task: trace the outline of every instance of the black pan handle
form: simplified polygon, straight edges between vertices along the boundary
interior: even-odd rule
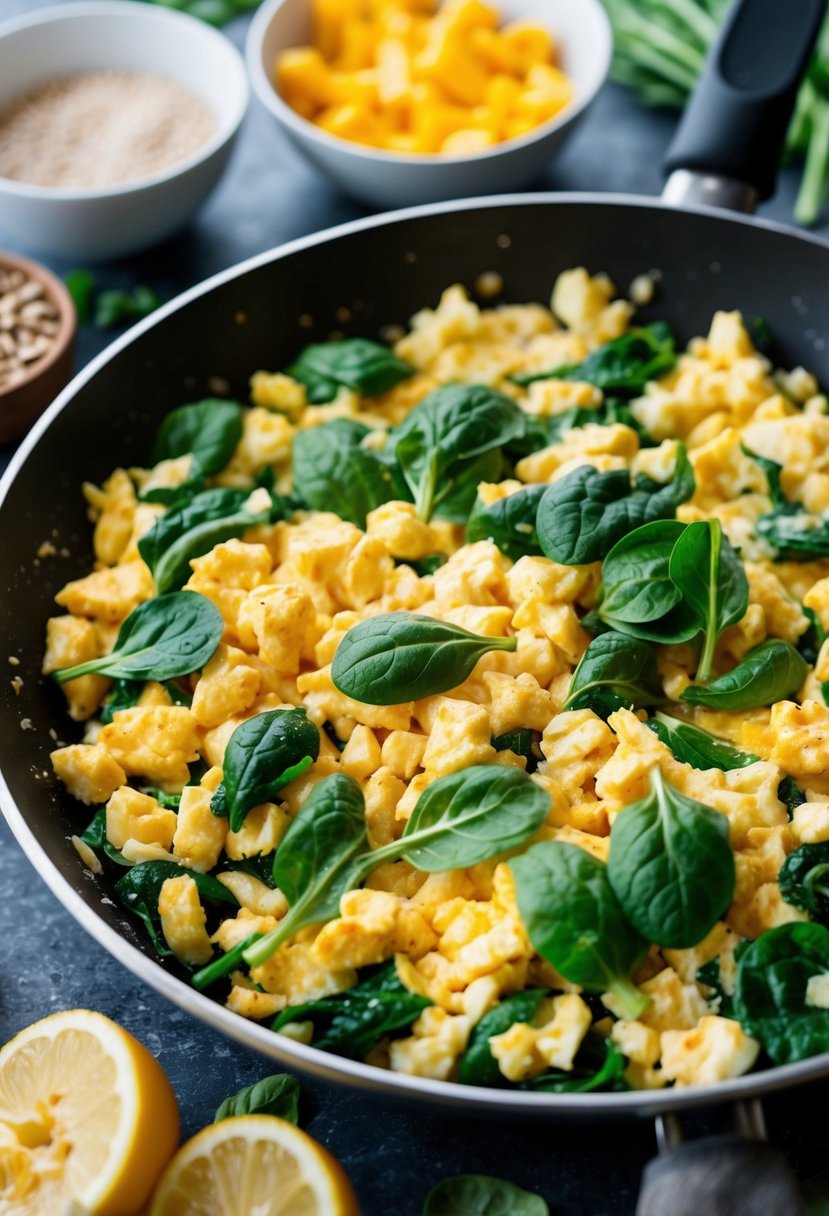
[[[826,10],[826,0],[735,0],[687,107],[664,163],[667,174],[682,171],[748,188],[741,206],[738,193],[733,190],[710,200],[716,204],[751,210],[758,199],[769,198],[774,192],[778,165],[798,88],[805,71]],[[679,199],[680,191],[669,182],[665,197]],[[704,191],[696,191],[697,201],[704,200]],[[712,184],[710,194],[718,194]]]
[[[657,1129],[660,1153],[645,1169],[635,1216],[801,1216],[803,1205],[799,1188],[783,1153],[767,1144],[760,1103],[739,1103],[735,1110],[736,1122],[740,1130],[736,1133],[683,1142],[679,1121],[671,1116],[659,1121]]]

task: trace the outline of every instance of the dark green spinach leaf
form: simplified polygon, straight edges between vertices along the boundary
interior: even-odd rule
[[[625,536],[614,545],[602,566],[603,587],[598,616],[607,625],[618,632],[646,640],[665,642],[689,641],[699,632],[700,626],[695,613],[682,602],[682,593],[669,576],[670,559],[674,547],[687,526],[674,520],[663,520],[646,524]]]
[[[350,338],[307,346],[287,369],[287,374],[304,385],[309,404],[323,404],[332,400],[342,386],[367,396],[378,396],[390,390],[402,381],[414,375],[415,369],[398,358],[390,348],[380,343],[362,338]]]
[[[785,805],[789,820],[791,820],[795,809],[806,802],[806,796],[793,779],[787,775],[779,783],[777,791],[777,797]]]
[[[527,989],[506,996],[496,1005],[485,1013],[474,1026],[466,1049],[460,1058],[458,1066],[458,1081],[464,1084],[494,1086],[504,1083],[504,1078],[492,1053],[489,1044],[490,1039],[507,1031],[516,1023],[532,1023],[542,1001],[550,993],[544,989]]]
[[[489,539],[507,556],[514,561],[525,555],[539,555],[541,551],[536,530],[536,516],[539,503],[549,488],[545,485],[529,485],[486,506],[477,498],[466,525],[466,543]]]
[[[273,710],[260,713],[241,723],[230,736],[223,759],[223,780],[211,799],[211,808],[216,814],[228,816],[231,831],[240,830],[249,811],[260,804],[270,801],[279,790],[307,770],[318,759],[320,744],[319,730],[308,718],[304,707],[288,710]]]
[[[197,470],[191,469],[190,475],[212,476],[224,469],[233,455],[243,434],[243,408],[238,402],[219,399],[207,399],[180,407],[166,415],[157,434],[151,457],[153,465],[163,460],[174,459],[189,453],[193,455]]]
[[[735,749],[732,745],[692,724],[662,713],[657,712],[646,724],[671,751],[677,760],[701,770],[714,769],[729,771],[745,767],[758,761],[760,756]]]
[[[458,686],[469,676],[480,658],[493,650],[515,651],[517,644],[515,637],[501,638],[481,636],[439,619],[406,611],[400,611],[369,617],[348,631],[342,639],[335,654],[331,670],[332,681],[339,691],[355,700],[374,705],[398,704],[447,691]]]
[[[195,592],[181,591],[147,601],[133,610],[120,627],[113,650],[102,657],[54,672],[53,677],[61,684],[85,674],[95,673],[129,681],[166,681],[199,671],[213,655],[222,637],[224,621],[217,607],[207,598]]]
[[[299,1119],[299,1107],[300,1089],[298,1081],[292,1076],[285,1074],[275,1074],[244,1088],[234,1095],[224,1100],[217,1109],[213,1119],[216,1123],[228,1118],[254,1114],[277,1116],[297,1125]]]
[[[577,1053],[572,1071],[549,1070],[527,1082],[522,1083],[521,1088],[551,1093],[591,1092],[600,1090],[611,1091],[622,1091],[629,1088],[623,1076],[627,1063],[626,1058],[612,1040],[602,1038],[597,1034],[589,1032]]]
[[[523,373],[509,377],[517,384],[525,386],[539,380],[552,378],[591,383],[604,392],[622,397],[635,397],[641,395],[647,384],[672,370],[676,362],[675,342],[668,326],[663,322],[655,322],[645,327],[633,328],[623,335],[599,347],[578,364],[566,364],[545,372]]]
[[[345,992],[287,1008],[272,1022],[272,1029],[276,1031],[293,1022],[311,1021],[314,1025],[313,1045],[319,1049],[356,1059],[363,1059],[382,1037],[409,1028],[430,1002],[425,998],[409,991],[398,980],[394,962],[384,965],[371,976]]]
[[[780,869],[777,880],[784,900],[800,910],[809,913],[816,921],[829,926],[829,842],[802,845],[789,854]]]
[[[519,728],[493,737],[490,744],[498,751],[511,751],[515,754],[524,757],[527,762],[526,772],[532,772],[543,758],[539,745],[541,733],[528,728]]]
[[[144,682],[116,678],[103,702],[98,717],[104,726],[112,722],[114,714],[124,709],[133,708],[137,705],[144,688]]]
[[[635,1020],[651,1002],[632,984],[631,973],[645,957],[649,944],[629,923],[613,891],[605,865],[577,846],[556,841],[538,843],[508,863],[515,879],[518,906],[530,940],[535,949],[567,979],[591,991],[613,993],[623,1017]]]
[[[628,920],[645,939],[675,950],[694,947],[708,934],[732,902],[735,880],[735,860],[729,844],[728,819],[724,814],[690,798],[665,783],[659,768],[655,766],[650,773],[651,791],[646,797],[622,810],[613,823],[607,875],[612,888]]]
[[[132,864],[125,859],[119,850],[115,849],[108,841],[106,833],[106,806],[101,806],[96,811],[90,823],[80,837],[82,841],[95,851],[102,851],[108,859],[118,865],[129,868]]]
[[[664,700],[664,694],[659,677],[655,655],[649,644],[609,630],[592,640],[574,673],[563,710],[591,709],[603,719],[619,708],[639,708],[656,704]]]
[[[706,683],[710,678],[716,645],[723,631],[743,617],[748,607],[748,581],[740,561],[726,537],[718,520],[707,520],[690,523],[674,545],[669,562],[669,577],[681,593],[683,605],[690,608],[700,623],[704,639],[696,677],[700,683]]]
[[[387,459],[384,454],[362,447],[361,442],[369,432],[369,428],[345,418],[332,420],[319,426],[299,431],[294,437],[292,445],[292,469],[293,491],[302,504],[311,509],[332,512],[364,529],[368,513],[390,500],[410,500],[411,496],[405,481],[394,460]]]
[[[778,639],[769,639],[749,651],[741,662],[730,671],[704,686],[689,685],[680,696],[683,701],[713,709],[732,710],[745,710],[769,705],[796,694],[808,674],[808,666],[796,649],[788,643]]]
[[[543,1199],[507,1181],[487,1175],[463,1175],[441,1181],[428,1195],[422,1216],[549,1216],[549,1207]]]
[[[200,899],[218,903],[226,903],[238,908],[238,902],[229,889],[210,875],[190,870],[174,862],[162,861],[139,862],[131,867],[114,885],[115,894],[125,908],[142,920],[158,954],[168,957],[172,953],[163,937],[158,909],[159,894],[166,879],[188,875],[195,881]]]

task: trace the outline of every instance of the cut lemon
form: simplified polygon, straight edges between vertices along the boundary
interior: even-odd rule
[[[86,1216],[133,1216],[142,1211],[156,1179],[178,1145],[179,1119],[175,1096],[163,1070],[151,1054],[126,1031],[98,1012],[74,1010],[55,1014],[23,1030],[0,1050],[0,1211],[5,1216],[57,1216],[80,1211]]]
[[[150,1216],[360,1216],[357,1201],[350,1183],[338,1162],[316,1141],[290,1123],[273,1115],[249,1115],[223,1120],[204,1129],[183,1146],[170,1163],[160,1180],[150,1211]]]

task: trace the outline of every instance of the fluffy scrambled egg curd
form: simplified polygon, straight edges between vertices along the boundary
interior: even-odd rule
[[[734,1015],[732,1001],[741,951],[768,931],[809,917],[781,894],[778,871],[799,845],[829,843],[829,715],[822,681],[829,680],[829,557],[778,552],[756,524],[775,509],[765,461],[779,464],[781,492],[820,525],[829,509],[829,417],[826,400],[808,371],[776,373],[737,312],[717,312],[709,330],[631,398],[615,421],[607,415],[608,392],[576,374],[516,383],[551,368],[574,367],[630,331],[634,309],[606,277],[575,268],[559,276],[550,303],[479,307],[459,285],[417,314],[393,350],[411,374],[371,396],[341,382],[318,404],[302,376],[258,371],[230,458],[200,485],[292,495],[291,458],[295,437],[336,419],[366,427],[365,447],[382,451],[385,434],[429,394],[447,383],[497,388],[552,439],[527,448],[478,486],[479,504],[490,506],[530,485],[553,485],[578,468],[622,470],[664,485],[674,474],[682,441],[696,488],[675,512],[681,523],[715,519],[743,562],[749,586],[747,611],[718,638],[713,671],[727,672],[767,638],[785,640],[807,657],[808,674],[797,694],[743,712],[680,702],[697,669],[690,643],[654,646],[670,713],[751,755],[742,768],[693,767],[647,726],[644,709],[565,708],[574,672],[592,637],[584,622],[599,600],[601,564],[561,565],[537,552],[511,559],[492,539],[466,540],[464,525],[435,513],[425,519],[405,490],[367,512],[364,527],[329,511],[292,505],[284,518],[243,528],[192,558],[183,588],[204,595],[221,612],[223,635],[213,656],[196,675],[124,689],[102,674],[84,674],[63,684],[69,716],[84,726],[83,740],[53,752],[54,770],[71,795],[95,810],[96,820],[75,844],[88,867],[122,877],[138,864],[167,863],[144,908],[159,948],[193,969],[278,926],[289,904],[269,875],[282,838],[317,782],[340,771],[359,783],[372,848],[398,840],[423,790],[447,775],[482,763],[523,769],[550,796],[547,820],[531,841],[562,841],[606,862],[614,818],[648,792],[648,776],[656,766],[672,788],[725,816],[735,867],[734,898],[706,937],[685,949],[650,947],[631,975],[644,1011],[626,1017],[610,993],[587,991],[558,972],[532,944],[519,909],[515,879],[504,855],[463,870],[427,873],[402,860],[384,862],[340,901],[339,916],[302,929],[258,967],[239,962],[213,991],[243,1017],[278,1021],[280,1032],[407,1074],[445,1080],[476,1078],[471,1053],[485,1051],[484,1083],[534,1087],[553,1077],[560,1088],[601,1088],[600,1060],[620,1060],[605,1088],[695,1086],[732,1078],[754,1067],[761,1046]],[[102,486],[83,486],[94,527],[95,568],[55,597],[64,613],[48,620],[45,673],[107,655],[127,615],[157,593],[137,544],[198,472],[186,452],[144,468],[116,469]],[[488,638],[515,637],[515,649],[486,653],[459,687],[402,704],[367,704],[343,694],[332,681],[331,662],[346,632],[373,615],[403,611],[438,618]],[[320,734],[318,759],[235,827],[212,807],[229,739],[238,725],[265,710],[303,707]],[[372,982],[388,1001],[409,1002],[411,1013],[349,1043],[340,1030]]]

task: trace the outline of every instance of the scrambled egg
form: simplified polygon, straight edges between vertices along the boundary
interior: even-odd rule
[[[701,772],[678,761],[634,712],[619,710],[605,722],[588,709],[563,710],[572,673],[589,641],[580,619],[595,604],[599,566],[565,567],[537,555],[512,562],[489,540],[467,545],[458,525],[419,520],[411,503],[392,501],[369,513],[365,531],[326,512],[305,511],[222,543],[194,561],[187,587],[211,599],[224,619],[224,640],[201,674],[190,679],[191,705],[174,705],[163,687],[148,685],[137,706],[117,711],[107,726],[96,720],[110,681],[87,675],[64,685],[68,713],[88,726],[85,741],[56,749],[54,771],[81,803],[106,806],[106,840],[130,859],[162,858],[219,878],[241,905],[209,935],[198,888],[187,873],[163,882],[158,907],[164,938],[179,959],[194,966],[277,924],[288,908],[283,893],[228,863],[270,856],[315,782],[335,771],[349,773],[363,788],[370,841],[376,847],[398,838],[420,794],[434,779],[478,763],[526,766],[526,757],[492,746],[494,737],[520,728],[540,732],[540,761],[532,778],[550,794],[551,810],[541,838],[569,841],[606,860],[613,816],[646,792],[648,771],[657,764],[673,786],[726,815],[738,871],[734,899],[721,923],[694,950],[653,950],[634,980],[652,1003],[637,1022],[601,1017],[533,951],[519,916],[510,870],[494,861],[463,871],[424,875],[402,861],[379,866],[363,888],[344,895],[338,919],[300,933],[249,976],[234,972],[228,1005],[244,1016],[261,1019],[293,1005],[349,990],[363,967],[394,959],[401,983],[430,1002],[406,1035],[387,1042],[379,1054],[393,1070],[450,1080],[477,1022],[505,997],[526,987],[552,987],[532,1024],[517,1022],[489,1042],[504,1079],[525,1082],[551,1066],[568,1072],[590,1027],[608,1036],[627,1058],[626,1079],[635,1087],[706,1084],[751,1069],[759,1047],[695,979],[698,966],[719,957],[724,991],[733,986],[734,950],[741,940],[803,915],[782,901],[775,877],[784,858],[801,842],[829,841],[829,712],[819,696],[738,715],[696,710],[697,723],[762,757],[743,769]],[[627,468],[664,480],[671,476],[678,437],[685,442],[697,481],[694,496],[677,511],[683,522],[716,516],[747,564],[750,610],[721,640],[721,656],[732,662],[770,635],[796,643],[809,625],[803,603],[829,628],[829,560],[775,563],[750,526],[771,505],[765,475],[745,449],[784,463],[783,490],[815,511],[829,507],[829,422],[806,372],[776,380],[737,313],[717,313],[708,334],[693,341],[672,372],[648,386],[631,411],[660,445],[643,451],[636,430],[621,424],[565,430],[560,440],[518,462],[514,479],[479,487],[484,503],[496,502],[530,481],[555,481],[576,467]],[[416,316],[395,352],[415,367],[415,376],[365,406],[347,389],[329,406],[308,406],[303,386],[284,374],[256,373],[240,445],[216,484],[245,486],[267,466],[281,489],[289,488],[292,435],[331,417],[367,417],[376,429],[398,421],[438,383],[484,381],[511,395],[526,412],[542,417],[602,403],[592,385],[552,380],[519,390],[506,376],[577,360],[627,329],[634,310],[605,277],[577,269],[560,275],[548,310],[538,305],[479,308],[458,285]],[[135,545],[163,508],[140,502],[135,489],[179,484],[188,477],[189,457],[146,470],[116,470],[102,487],[84,486],[94,524],[95,569],[56,596],[67,613],[48,621],[44,673],[105,654],[129,611],[153,595],[152,579]],[[425,613],[493,637],[516,636],[517,649],[484,656],[464,684],[446,694],[386,707],[352,701],[331,683],[331,661],[344,632],[371,614],[403,608]],[[321,730],[320,759],[273,802],[255,808],[237,832],[209,809],[228,739],[240,722],[266,709],[302,705]],[[683,647],[660,648],[661,674],[672,697],[689,683],[692,667]],[[789,819],[776,790],[787,774],[805,786],[807,799]],[[406,565],[434,553],[447,559],[430,575]],[[161,793],[181,792],[177,812],[160,805]],[[187,784],[199,758],[207,767],[198,784]],[[829,652],[825,647],[817,671],[829,678]],[[310,1022],[288,1031],[308,1040]]]

